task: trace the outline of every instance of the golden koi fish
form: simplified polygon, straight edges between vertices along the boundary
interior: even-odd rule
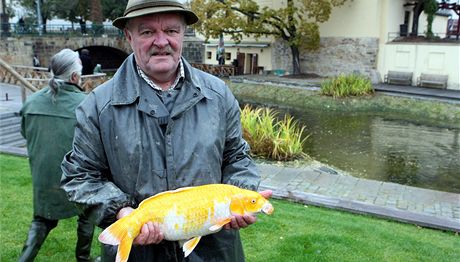
[[[149,221],[158,223],[165,240],[181,242],[185,258],[189,255],[197,245],[202,236],[218,232],[226,224],[230,222],[233,214],[243,215],[261,212],[271,214],[274,209],[267,199],[255,191],[246,190],[231,185],[221,184],[211,184],[194,187],[186,187],[160,193],[148,198],[141,202],[138,208],[128,215],[118,220],[103,231],[98,238],[101,243],[118,246],[116,261],[124,262],[128,260],[133,240],[139,235],[142,226]]]

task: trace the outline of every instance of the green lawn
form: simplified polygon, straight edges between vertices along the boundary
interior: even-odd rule
[[[247,261],[360,261],[460,261],[460,237],[453,233],[421,228],[412,225],[398,223],[360,215],[280,201],[273,200],[276,212],[271,216],[260,215],[258,223],[242,231]],[[0,261],[16,261],[26,237],[32,214],[31,181],[27,160],[23,158],[0,154],[0,226]],[[50,233],[36,260],[50,262],[74,261],[74,252],[76,219],[66,219],[59,223],[58,227]],[[93,255],[100,254],[95,235]],[[96,235],[101,231],[97,230]]]

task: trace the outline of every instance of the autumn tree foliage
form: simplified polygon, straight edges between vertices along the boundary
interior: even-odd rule
[[[300,74],[300,50],[314,50],[319,48],[320,40],[319,24],[327,21],[330,17],[333,8],[344,4],[347,0],[283,0],[284,6],[276,9],[266,6],[260,6],[256,1],[250,0],[192,0],[190,4],[192,9],[200,17],[200,22],[193,27],[208,38],[218,38],[221,33],[231,36],[234,41],[238,42],[242,40],[243,36],[259,38],[263,36],[271,36],[277,39],[281,39],[287,43],[291,50],[292,55],[293,73]]]
[[[122,16],[128,0],[40,0],[41,14],[43,19],[42,24],[46,24],[46,21],[55,17],[67,20],[73,22],[78,22],[81,17],[84,20],[89,20],[99,25],[107,18],[113,20],[118,17]],[[11,5],[14,6],[22,6],[27,12],[27,16],[32,17],[36,20],[36,0],[12,0]]]
[[[419,22],[420,13],[425,12],[427,16],[427,30],[426,34],[427,38],[433,38],[434,36],[433,32],[432,31],[432,26],[434,18],[434,15],[439,8],[439,4],[438,1],[434,0],[417,0],[410,2],[405,5],[412,6],[413,6],[414,16],[412,24],[412,31],[411,35],[413,36],[417,36],[418,34]]]
[[[426,33],[427,38],[434,38],[434,34],[432,30],[432,25],[434,20],[434,16],[436,12],[438,9],[438,4],[436,0],[425,0],[424,7],[424,11],[427,15],[427,35]]]

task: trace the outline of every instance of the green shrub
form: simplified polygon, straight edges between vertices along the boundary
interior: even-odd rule
[[[363,76],[354,74],[348,75],[340,74],[339,76],[325,81],[321,84],[321,94],[329,96],[337,97],[360,96],[366,95],[374,93],[371,81],[367,78]]]
[[[261,108],[253,109],[247,105],[241,110],[241,121],[243,129],[243,136],[250,145],[252,154],[260,157],[264,157],[273,160],[291,160],[304,157],[306,156],[303,150],[304,143],[307,137],[303,138],[301,137],[305,127],[299,127],[298,122],[293,120],[292,116],[285,116],[282,121],[277,121],[277,113],[269,108]]]

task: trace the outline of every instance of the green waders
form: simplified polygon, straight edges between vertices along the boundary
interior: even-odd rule
[[[38,216],[34,216],[31,224],[26,242],[18,261],[21,262],[26,262],[33,261],[37,255],[49,232],[58,225],[58,220],[51,220]],[[91,246],[94,230],[94,226],[88,220],[81,216],[78,218],[77,237],[78,238],[75,252],[76,258],[78,262],[90,261],[90,254]]]

